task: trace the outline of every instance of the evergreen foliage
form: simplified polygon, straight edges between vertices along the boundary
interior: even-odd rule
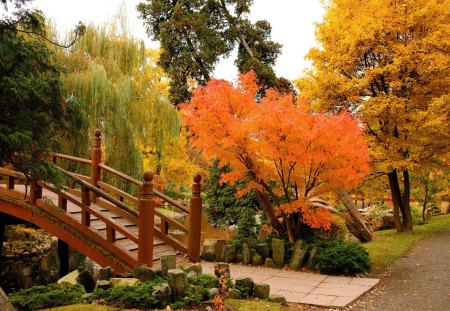
[[[323,251],[317,257],[319,267],[321,273],[330,274],[336,274],[353,275],[353,274],[365,271],[370,268],[370,259],[367,250],[359,244],[346,242],[341,240],[335,240],[328,242],[322,243]]]
[[[229,166],[225,166],[219,169],[219,161],[215,160],[209,171],[209,178],[206,183],[206,198],[207,206],[205,210],[208,215],[208,221],[216,226],[223,225],[237,225],[239,238],[256,238],[255,230],[256,226],[255,216],[259,207],[256,196],[252,192],[237,199],[236,196],[237,192],[241,185],[237,184],[233,186],[228,183],[221,184],[220,177],[222,173],[229,173],[231,170]]]
[[[211,74],[220,57],[229,56],[234,47],[238,44],[238,57],[236,61],[239,70],[243,73],[253,69],[257,74],[262,88],[274,87],[281,91],[291,90],[291,84],[285,79],[277,79],[272,67],[278,55],[281,51],[281,45],[270,40],[271,29],[270,24],[266,21],[249,22],[248,15],[253,0],[231,0],[209,1],[205,0],[187,1],[154,0],[140,3],[137,8],[150,36],[155,40],[160,41],[163,50],[159,64],[168,74],[171,79],[170,86],[170,100],[176,105],[190,100],[192,87],[191,79],[201,85],[205,85],[210,79]]]
[[[37,310],[79,303],[82,302],[81,296],[85,293],[84,288],[78,284],[74,285],[60,286],[56,283],[44,286],[37,286],[27,289],[22,290],[17,293],[9,295],[8,298],[16,309],[26,311],[33,310]]]
[[[18,170],[30,177],[60,183],[62,178],[42,154],[57,150],[60,140],[70,133],[74,133],[82,124],[78,103],[70,98],[64,98],[63,86],[61,80],[61,67],[56,64],[54,55],[47,46],[48,42],[44,21],[44,17],[40,11],[30,10],[23,8],[22,4],[27,1],[11,1],[15,8],[9,15],[5,14],[0,17],[0,166],[11,164]],[[7,2],[3,3],[7,9]]]

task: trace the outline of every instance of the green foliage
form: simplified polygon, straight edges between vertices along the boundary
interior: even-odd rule
[[[61,184],[64,180],[48,160],[41,158],[41,154],[57,150],[59,143],[70,132],[76,135],[76,129],[81,127],[83,123],[77,102],[69,98],[64,100],[64,93],[60,75],[62,70],[55,62],[54,55],[47,46],[44,17],[40,11],[33,11],[22,8],[20,2],[16,2],[16,10],[12,12],[11,17],[2,16],[0,20],[0,166],[10,163],[17,169],[28,176]]]
[[[345,241],[335,240],[321,245],[324,249],[317,257],[317,258],[321,273],[332,274],[337,274],[352,275],[359,272],[362,272],[370,268],[370,262],[369,255],[366,249],[359,244],[346,242]]]
[[[86,292],[80,284],[75,285],[61,286],[61,287],[57,284],[51,284],[46,286],[37,286],[27,289],[22,290],[14,294],[7,296],[15,308],[26,311],[31,310],[36,310],[78,303],[82,302],[81,296]]]
[[[161,278],[157,278],[151,281],[132,286],[117,286],[107,290],[98,289],[94,292],[96,299],[103,299],[106,304],[117,307],[124,308],[129,308],[148,309],[157,307],[161,304],[153,294],[153,287],[161,284],[165,282],[165,280]]]
[[[206,183],[206,198],[207,206],[205,210],[208,215],[208,221],[215,226],[236,224],[238,229],[237,236],[238,239],[256,239],[256,223],[255,216],[259,205],[255,195],[251,193],[237,199],[236,196],[237,190],[241,185],[232,186],[228,183],[220,185],[220,174],[230,172],[230,168],[226,166],[220,170],[217,159],[210,168],[209,173],[209,178]]]
[[[197,305],[208,298],[209,289],[215,287],[219,287],[218,278],[214,276],[205,274],[199,274],[196,276],[188,279],[188,287],[182,300],[174,302],[170,305],[172,309],[179,309],[188,306]]]
[[[238,57],[236,64],[242,73],[254,69],[263,85],[271,87],[277,87],[283,83],[279,82],[271,68],[281,50],[281,45],[270,40],[271,27],[267,21],[257,21],[254,25],[247,17],[253,0],[188,1],[148,0],[138,5],[138,10],[147,28],[147,33],[155,40],[160,41],[163,52],[158,64],[167,72],[171,79],[170,86],[170,99],[176,105],[189,101],[192,89],[189,84],[190,80],[194,80],[201,85],[205,85],[209,80],[214,67],[222,56],[228,56],[238,43]]]

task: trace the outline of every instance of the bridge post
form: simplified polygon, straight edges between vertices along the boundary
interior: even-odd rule
[[[196,262],[200,261],[200,253],[201,231],[202,204],[202,199],[200,195],[201,191],[201,178],[200,174],[196,174],[193,178],[194,183],[192,185],[192,196],[190,200],[189,221],[188,248],[188,256],[191,261]]]
[[[94,136],[92,144],[91,165],[91,184],[95,187],[97,187],[97,183],[101,180],[101,169],[99,165],[101,163],[102,159],[102,141],[101,132],[98,128],[94,132]],[[96,196],[97,196],[94,192],[90,192],[91,199],[92,203],[96,201]]]
[[[154,212],[155,204],[153,196],[153,172],[146,170],[144,173],[144,182],[141,189],[141,194],[139,198],[139,211],[138,228],[139,232],[138,243],[138,264],[145,264],[150,267],[152,266],[153,262],[154,218]]]

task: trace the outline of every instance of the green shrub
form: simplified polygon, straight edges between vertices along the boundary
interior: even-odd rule
[[[370,261],[368,253],[361,245],[355,243],[351,243],[337,240],[332,242],[324,243],[320,246],[325,247],[322,253],[319,254],[317,258],[320,270],[320,272],[330,274],[339,274],[350,275],[367,270],[370,266]]]
[[[75,285],[61,286],[57,284],[51,284],[44,286],[37,286],[27,289],[21,290],[14,294],[9,295],[9,299],[15,308],[26,311],[31,310],[36,310],[79,303],[82,302],[81,296],[86,292],[80,284]]]
[[[157,278],[154,280],[132,286],[117,286],[107,290],[96,290],[94,293],[98,299],[104,299],[105,304],[117,307],[124,308],[149,309],[161,306],[158,300],[153,294],[153,287],[161,284],[165,282],[165,280],[161,278]]]

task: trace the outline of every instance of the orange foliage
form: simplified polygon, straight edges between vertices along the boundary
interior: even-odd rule
[[[194,146],[203,150],[206,158],[218,158],[221,165],[231,164],[232,172],[222,176],[221,182],[228,182],[232,184],[245,178],[251,179],[247,186],[239,192],[239,196],[252,190],[263,191],[285,197],[281,201],[293,203],[279,207],[280,212],[287,208],[285,217],[291,217],[294,212],[300,214],[299,220],[313,227],[329,228],[331,221],[328,211],[320,209],[316,210],[297,202],[307,202],[309,198],[342,188],[351,191],[369,171],[369,156],[361,124],[347,113],[336,115],[311,114],[301,99],[293,105],[291,95],[280,95],[272,90],[266,90],[266,96],[257,103],[255,95],[258,89],[254,72],[240,76],[236,85],[222,80],[212,80],[204,87],[195,89],[190,104],[182,106],[182,118]],[[275,188],[267,186],[275,183]]]

